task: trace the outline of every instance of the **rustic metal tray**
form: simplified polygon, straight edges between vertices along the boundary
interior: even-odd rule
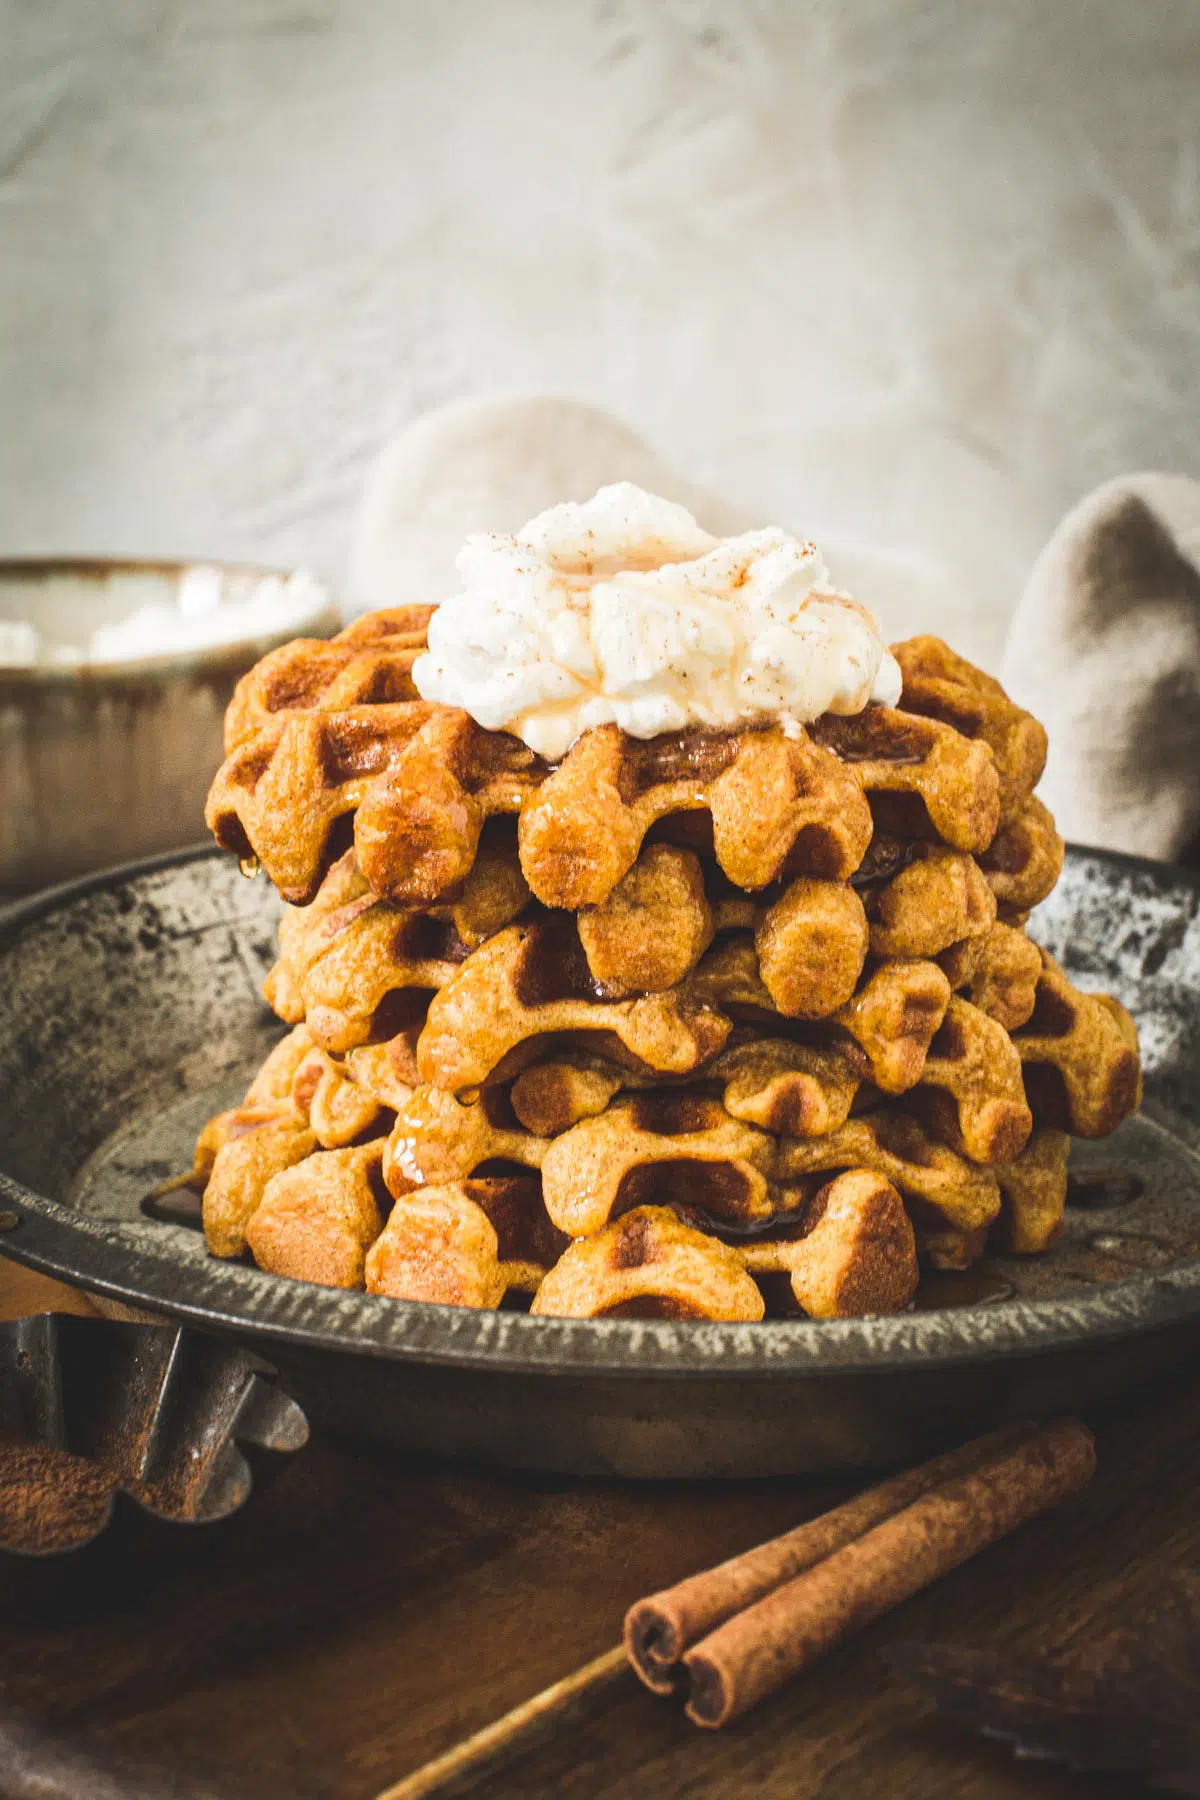
[[[207,1257],[200,1232],[147,1211],[150,1190],[190,1161],[191,1139],[206,1116],[235,1100],[279,1029],[258,988],[272,958],[277,902],[264,881],[244,881],[232,860],[206,848],[115,870],[18,906],[0,926],[0,1245],[14,1257],[82,1286],[237,1339],[267,1356],[315,1423],[453,1456],[565,1471],[643,1476],[746,1475],[912,1459],[951,1436],[1004,1418],[1066,1406],[1090,1410],[1129,1399],[1200,1349],[1200,876],[1108,854],[1071,849],[1061,883],[1034,927],[1080,982],[1117,993],[1139,1018],[1147,1077],[1145,1110],[1107,1143],[1078,1147],[1066,1235],[1045,1259],[990,1258],[972,1273],[927,1281],[912,1311],[896,1318],[727,1324],[536,1319],[519,1312],[482,1313],[324,1290]]]

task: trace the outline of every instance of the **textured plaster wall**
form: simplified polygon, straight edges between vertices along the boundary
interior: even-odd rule
[[[1200,469],[1200,5],[1179,0],[332,0],[0,0],[0,550],[184,551],[306,561],[339,578],[364,470],[385,437],[431,404],[497,387],[557,390],[615,408],[688,475],[789,523],[812,522],[921,553],[977,598],[973,648],[991,655],[1034,552],[1062,510],[1092,483],[1132,465]]]

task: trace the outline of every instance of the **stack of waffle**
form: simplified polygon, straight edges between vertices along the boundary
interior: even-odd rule
[[[1043,1251],[1061,1231],[1069,1134],[1107,1135],[1139,1102],[1135,1027],[1115,1000],[1081,994],[1025,934],[1026,917],[1059,877],[1064,845],[1033,791],[1045,758],[1045,733],[996,683],[929,637],[895,647],[905,683],[899,707],[822,718],[796,737],[776,727],[634,739],[607,725],[584,734],[556,768],[458,710],[421,701],[411,682],[430,612],[405,609],[368,616],[332,642],[299,642],[269,656],[241,683],[227,716],[227,758],[211,789],[207,818],[220,844],[267,871],[286,903],[266,999],[289,1026],[240,1106],[204,1129],[195,1163],[210,1250],[295,1278],[404,1298],[485,1307],[527,1296],[542,1315],[755,1319],[779,1309],[823,1317],[899,1310],[913,1298],[919,1263],[963,1269],[993,1240],[1018,1253]]]

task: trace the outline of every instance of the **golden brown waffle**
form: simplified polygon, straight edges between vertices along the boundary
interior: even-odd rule
[[[755,943],[747,937],[733,937],[717,945],[685,981],[667,992],[614,1003],[597,998],[597,989],[570,921],[549,919],[510,927],[477,950],[432,1001],[417,1050],[421,1079],[456,1093],[513,1076],[566,1041],[584,1039],[600,1055],[646,1074],[689,1075],[716,1054],[728,1039],[734,1017],[758,1023],[776,1035],[780,1016],[760,975]],[[886,1093],[900,1093],[918,1081],[930,1040],[940,1024],[950,995],[949,981],[935,963],[899,959],[877,965],[850,1000],[830,1017],[839,1048]]]
[[[922,1077],[931,1041],[943,1023],[951,992],[947,978],[935,963],[917,960],[885,961],[872,971],[851,1000],[834,1014],[831,1022],[844,1036],[843,1048],[849,1060],[885,1094],[900,1094],[915,1086]]]
[[[711,863],[706,872],[695,853],[675,846],[648,845],[604,905],[577,914],[580,936],[591,972],[605,995],[614,998],[663,989],[685,979],[718,932],[753,931],[761,979],[773,1007],[788,1017],[822,1018],[833,1012],[854,993],[869,948],[867,922],[860,895],[846,883],[798,877],[754,896],[735,889]],[[626,891],[638,901],[634,907],[626,903]]]
[[[996,918],[996,899],[973,857],[961,852],[930,848],[884,883],[868,892],[866,903],[871,955],[878,957],[933,958],[955,946],[972,942],[990,929]]]
[[[594,1235],[614,1216],[634,1206],[652,1201],[682,1207],[735,1228],[762,1224],[781,1212],[798,1208],[806,1197],[802,1188],[785,1189],[776,1177],[782,1146],[772,1135],[731,1117],[716,1098],[694,1090],[676,1089],[619,1097],[602,1114],[584,1120],[546,1146],[541,1160],[543,1197],[550,1219],[572,1238]]]
[[[1025,1024],[1033,1011],[1042,965],[1039,949],[1022,931],[998,922],[980,939],[972,940],[973,952],[960,984],[948,970],[952,985],[963,987],[969,1001],[1010,1032]]]
[[[700,861],[692,852],[669,845],[650,845],[604,904],[575,915],[578,934],[595,998],[618,1000],[674,987],[690,973],[713,938],[714,929],[740,917],[757,926],[755,941],[767,1003],[790,1016],[823,1017],[852,996],[867,952],[867,924],[860,897],[847,885],[797,878],[769,903],[719,901],[714,909],[706,897]],[[357,871],[352,853],[332,868],[310,908],[286,908],[280,926],[281,957],[263,988],[270,1004],[289,1021],[305,1019],[315,1039],[328,1050],[342,1052],[370,1037],[377,1009],[387,995],[409,987],[437,990],[448,983],[472,950],[521,912],[528,895],[512,847],[484,843],[459,901],[417,911],[375,899]]]
[[[280,978],[273,971],[263,990],[277,1011],[286,1003],[299,1008],[314,1039],[329,1051],[342,1052],[369,1040],[379,1008],[388,996],[411,988],[431,993],[448,982],[470,953],[451,921],[369,899],[311,924],[303,910],[281,920]]]
[[[729,1047],[704,1067],[703,1079],[722,1085],[725,1110],[734,1118],[783,1136],[818,1136],[835,1129],[846,1120],[861,1080],[841,1052],[783,1040],[752,1038]],[[508,1095],[514,1114],[529,1131],[544,1137],[554,1137],[584,1119],[601,1113],[621,1089],[652,1085],[654,1081],[582,1051],[568,1051],[523,1072],[514,1083]]]
[[[610,725],[585,734],[553,771],[507,734],[482,731],[464,712],[420,702],[410,680],[431,609],[400,609],[362,621],[329,643],[300,642],[268,657],[240,685],[227,719],[229,755],[213,786],[207,816],[221,843],[262,863],[288,901],[267,998],[296,1029],[271,1053],[240,1106],[210,1122],[195,1153],[211,1245],[283,1274],[400,1297],[496,1307],[511,1288],[538,1294],[533,1310],[587,1316],[761,1318],[757,1278],[818,1318],[897,1309],[912,1297],[917,1253],[940,1268],[967,1267],[989,1239],[1021,1253],[1044,1249],[1061,1230],[1068,1129],[1093,1136],[1115,1129],[1140,1094],[1135,1030],[1117,1002],[1081,995],[1023,933],[1026,916],[1057,880],[1064,850],[1051,816],[1031,794],[1045,757],[1045,733],[990,679],[929,637],[896,647],[905,685],[900,706],[822,719],[794,738],[775,727],[632,740]]]
[[[654,1072],[688,1074],[717,1052],[730,1032],[730,1021],[702,999],[693,999],[688,982],[665,993],[616,1002],[600,1000],[572,921],[547,919],[509,927],[479,948],[432,1001],[417,1050],[421,1079],[456,1093],[515,1074],[547,1048],[544,1039],[581,1034],[610,1057]]]
[[[509,1090],[509,1102],[517,1119],[531,1132],[544,1138],[558,1135],[581,1120],[602,1113],[612,1098],[625,1087],[636,1088],[643,1078],[585,1050],[564,1049],[520,1073]]]
[[[227,1258],[240,1255],[246,1247],[246,1227],[260,1203],[268,1183],[277,1174],[308,1157],[318,1148],[315,1134],[295,1115],[280,1112],[260,1116],[251,1124],[234,1123],[214,1157],[205,1186],[202,1205],[203,1227],[208,1248],[214,1255]]]
[[[415,905],[436,901],[463,882],[473,865],[483,825],[493,816],[515,813],[543,779],[544,767],[516,737],[483,731],[465,712],[416,701],[350,707],[340,711],[279,711],[227,758],[210,787],[205,817],[218,842],[244,859],[257,859],[287,902],[304,906],[313,899],[331,862],[349,846],[339,840],[340,821],[347,820],[362,875],[376,894]]]
[[[406,1027],[384,1041],[368,1044],[349,1051],[342,1060],[342,1066],[348,1076],[374,1096],[381,1106],[398,1112],[406,1104],[419,1080],[416,1064],[416,1044],[425,1013],[421,1010]]]
[[[348,1071],[314,1045],[306,1027],[300,1024],[275,1046],[255,1076],[241,1105],[212,1118],[198,1136],[189,1183],[203,1190],[202,1219],[210,1249],[220,1256],[236,1256],[246,1248],[246,1229],[273,1177],[319,1151],[340,1148],[367,1137],[384,1135],[391,1125],[391,1111],[373,1093],[352,1079]]]
[[[317,1152],[276,1174],[267,1184],[259,1204],[245,1225],[246,1242],[259,1266],[269,1272],[330,1287],[351,1289],[363,1286],[365,1255],[382,1230],[382,1206],[388,1200],[380,1174],[383,1143],[379,1140],[362,1146]]]
[[[955,997],[949,1003],[943,1024],[934,1037],[912,1100],[932,1132],[972,1160],[988,1162],[1010,1159],[1030,1132],[1031,1119],[1023,1090],[1019,1057],[1006,1032],[975,1007]],[[844,1050],[754,1036],[723,1051],[701,1071],[706,1082],[720,1084],[723,1109],[733,1118],[783,1137],[816,1138],[843,1126],[860,1091],[861,1077]],[[513,1113],[531,1132],[554,1137],[585,1118],[601,1114],[621,1089],[639,1086],[637,1076],[584,1052],[562,1054],[523,1073],[513,1085],[510,1096]]]
[[[600,1113],[584,1119],[523,1158],[540,1162],[545,1206],[554,1223],[573,1237],[589,1235],[631,1205],[661,1201],[739,1229],[756,1227],[783,1213],[799,1211],[812,1191],[809,1177],[858,1165],[882,1175],[923,1207],[922,1220],[971,1231],[987,1225],[1000,1208],[995,1175],[923,1128],[908,1109],[887,1108],[850,1118],[822,1136],[803,1139],[781,1137],[733,1116],[712,1090],[676,1088],[619,1096]],[[943,1085],[924,1084],[920,1097],[936,1102],[935,1125],[965,1148],[1020,1153],[1031,1129],[1016,1068],[999,1078],[978,1065],[972,1034],[979,1024],[956,1015],[953,1033],[933,1072]],[[990,1098],[989,1084],[1002,1082],[1010,1089]]]
[[[1036,1254],[1049,1249],[1061,1234],[1067,1191],[1067,1165],[1071,1139],[1066,1133],[1044,1128],[1034,1131],[1025,1150],[1011,1162],[997,1166],[995,1173],[1001,1189],[1002,1210],[992,1229],[992,1240],[1002,1249],[1015,1254]]]
[[[473,948],[519,915],[529,900],[510,827],[507,834],[485,834],[475,861],[461,888],[442,903],[418,910],[379,900],[370,890],[351,850],[330,869],[310,907],[285,907],[279,925],[280,959],[267,978],[263,992],[275,1011],[292,1022],[306,1017],[315,1038],[330,1050],[342,1050],[367,1038],[374,1012],[386,994],[410,987],[440,987]]]
[[[875,831],[904,840],[939,840],[963,852],[981,852],[994,838],[999,821],[999,781],[989,745],[960,735],[950,724],[883,706],[871,706],[860,714],[822,717],[810,728],[814,741],[835,752],[869,798]]]
[[[861,975],[868,950],[868,924],[862,901],[854,889],[846,884],[801,877],[793,881],[755,920],[755,943],[759,974],[774,1008],[785,1016],[819,1019],[833,1014],[851,999]]]
[[[218,1256],[238,1256],[245,1248],[244,1228],[271,1176],[317,1148],[316,1135],[292,1104],[292,1090],[297,1073],[313,1043],[302,1025],[276,1044],[254,1077],[240,1106],[210,1118],[197,1139],[189,1183],[204,1192],[203,1221],[210,1249]]]
[[[782,1137],[817,1137],[837,1129],[846,1121],[860,1084],[858,1075],[842,1051],[779,1039],[755,1038],[728,1047],[705,1071],[721,1083],[724,1108],[732,1117]]]
[[[1025,1090],[1037,1125],[1091,1138],[1109,1136],[1141,1103],[1141,1076],[1136,1025],[1124,1007],[1111,996],[1084,994],[1075,989],[1054,960],[1044,950],[1035,1006],[1027,1024],[1012,1038],[1023,1064]]]
[[[670,1209],[648,1206],[633,1209],[595,1235],[572,1243],[540,1285],[531,1308],[535,1314],[567,1317],[738,1320],[759,1320],[764,1314],[763,1296],[733,1250],[679,1220]]]
[[[903,1092],[919,1080],[928,1046],[943,1017],[950,993],[949,982],[935,963],[912,960],[886,961],[869,970],[852,998],[828,1017],[821,1028],[825,1044],[840,1049],[857,1069],[887,1093]],[[757,1024],[766,1035],[779,1034],[782,1020],[759,973],[755,943],[736,935],[715,946],[680,991],[730,1017]]]
[[[714,931],[713,913],[707,898],[700,860],[692,851],[664,844],[647,845],[601,904],[583,909],[577,915],[578,936],[592,977],[599,992],[609,999],[621,999],[674,987],[691,971],[711,942]]]
[[[809,1140],[787,1140],[781,1144],[777,1168],[783,1181],[799,1181],[811,1174],[862,1167],[884,1176],[902,1195],[919,1233],[922,1225],[972,1232],[988,1226],[1000,1210],[1000,1195],[994,1171],[964,1158],[944,1144],[938,1143],[903,1108],[889,1107],[867,1115],[850,1118],[841,1129],[825,1137]]]
[[[411,680],[411,665],[426,646],[428,624],[435,608],[415,605],[368,614],[330,640],[297,639],[266,655],[239,682],[225,714],[225,750],[228,755],[255,734],[274,715],[282,711],[318,710],[338,713],[350,707],[412,701],[420,698]]]
[[[295,1074],[291,1092],[292,1105],[298,1116],[309,1125],[322,1149],[331,1150],[348,1146],[375,1130],[383,1118],[385,1108],[373,1093],[353,1079],[345,1068],[315,1045],[305,1055]]]
[[[342,1147],[371,1131],[388,1103],[355,1081],[349,1071],[314,1044],[306,1026],[299,1025],[277,1044],[255,1076],[240,1107],[209,1120],[197,1142],[192,1179],[199,1186],[207,1180],[217,1149],[230,1138],[279,1116],[294,1119],[312,1131],[322,1149]]]
[[[1061,874],[1065,852],[1065,845],[1047,808],[1035,797],[1030,797],[1012,817],[1002,825],[988,848],[979,857],[980,866],[998,901],[1007,914],[1024,913],[1038,904],[1051,892]]]
[[[950,1000],[942,1023],[929,1048],[921,1077],[920,1106],[935,1135],[975,1163],[1010,1162],[1020,1154],[1029,1138],[1033,1122],[1023,1087],[1021,1060],[1011,1038],[1001,1025],[975,1006],[955,995]]]
[[[548,1223],[535,1181],[519,1177],[495,1177],[418,1189],[396,1201],[384,1229],[367,1257],[365,1274],[367,1290],[395,1298],[488,1308],[497,1307],[509,1288],[533,1293],[569,1242]]]
[[[732,1247],[747,1270],[757,1276],[786,1272],[797,1304],[812,1317],[827,1318],[896,1313],[908,1305],[916,1290],[918,1278],[916,1247],[912,1226],[897,1191],[884,1178],[864,1169],[847,1171],[821,1187],[800,1220],[785,1229],[742,1240]]]
[[[758,891],[787,872],[844,881],[859,864],[871,837],[871,816],[853,775],[834,757],[805,738],[789,738],[778,728],[715,733],[689,732],[637,741],[606,725],[585,734],[523,807],[520,822],[521,864],[534,894],[547,905],[575,910],[602,903],[634,863],[649,828],[673,815],[700,812],[711,818],[713,851],[722,870],[736,886]]]
[[[451,1094],[426,1084],[414,1089],[405,1105],[398,1112],[387,1146],[383,1168],[386,1184],[396,1198],[422,1185],[447,1185],[471,1176],[482,1164],[497,1160],[540,1169],[549,1141],[524,1129],[512,1111],[503,1089],[487,1089],[474,1104],[465,1105]]]
[[[984,1226],[971,1230],[961,1229],[936,1220],[936,1216],[921,1214],[914,1222],[919,1261],[935,1270],[960,1272],[969,1268],[982,1256],[987,1247],[990,1227]]]
[[[227,1142],[277,1118],[294,1116],[291,1095],[296,1073],[313,1044],[305,1027],[301,1026],[286,1035],[272,1050],[255,1075],[240,1105],[216,1115],[205,1124],[196,1142],[190,1184],[203,1188],[211,1173],[216,1156]]]
[[[970,738],[983,740],[992,750],[999,778],[1002,816],[1008,816],[1028,798],[1043,773],[1047,751],[1046,733],[1040,723],[1010,700],[999,682],[951,651],[945,643],[933,636],[919,636],[891,647],[904,676],[900,709],[939,720]]]

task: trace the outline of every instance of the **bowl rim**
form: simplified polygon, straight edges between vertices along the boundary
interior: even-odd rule
[[[556,1378],[790,1380],[953,1367],[1068,1350],[1178,1324],[1200,1317],[1200,1257],[1159,1272],[1131,1276],[1083,1295],[832,1321],[732,1322],[550,1318],[398,1300],[289,1281],[244,1264],[170,1255],[149,1245],[142,1230],[77,1212],[0,1172],[0,1204],[19,1216],[15,1228],[0,1218],[0,1250],[18,1261],[136,1307],[263,1342],[406,1363]],[[99,891],[195,862],[229,863],[225,853],[213,844],[200,844],[94,873],[19,902],[0,915],[0,961],[26,927]],[[1067,854],[1191,890],[1200,907],[1200,872],[1121,853],[1070,844]]]
[[[166,678],[243,668],[252,660],[299,637],[328,637],[343,624],[340,602],[333,590],[317,577],[312,577],[321,597],[299,623],[224,640],[212,645],[118,661],[0,666],[0,689],[6,689],[8,699],[35,688],[93,689],[159,684]],[[309,572],[301,565],[277,565],[217,557],[150,557],[56,554],[0,556],[0,582],[51,578],[56,575],[97,576],[119,574],[177,576],[194,569],[216,569],[224,575],[286,579]]]

